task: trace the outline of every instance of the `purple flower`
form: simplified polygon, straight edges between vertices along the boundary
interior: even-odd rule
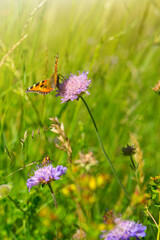
[[[88,80],[88,75],[87,77],[88,72],[82,72],[84,73],[79,73],[78,77],[77,75],[75,75],[71,74],[68,79],[67,79],[62,83],[59,86],[58,91],[57,89],[58,94],[55,96],[59,96],[63,97],[61,99],[62,103],[64,103],[70,100],[72,101],[79,98],[83,93],[85,93],[89,94],[89,92],[87,90],[88,87],[91,82],[91,80]]]
[[[146,236],[145,229],[146,231],[146,226],[143,226],[142,224],[127,220],[123,220],[120,218],[115,218],[114,223],[115,221],[115,226],[112,230],[108,231],[103,231],[103,234],[99,237],[102,238],[105,240],[130,240],[131,237],[134,237],[138,240],[142,237],[144,237]]]
[[[39,184],[46,184],[52,181],[60,179],[60,176],[65,174],[67,168],[62,166],[63,165],[59,165],[55,168],[50,164],[47,166],[43,166],[45,167],[38,166],[37,170],[34,171],[34,175],[30,177],[27,181],[27,187],[29,188],[29,192],[31,188],[32,187]]]

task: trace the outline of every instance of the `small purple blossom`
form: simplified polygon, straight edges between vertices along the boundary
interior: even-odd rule
[[[142,225],[142,224],[127,220],[123,220],[120,218],[115,218],[115,226],[112,230],[108,231],[103,231],[103,234],[99,237],[102,238],[105,240],[130,240],[131,237],[134,237],[138,240],[142,237],[145,237],[146,235],[145,231],[147,227]]]
[[[58,92],[56,96],[60,96],[62,97],[61,99],[62,103],[64,103],[70,100],[72,101],[79,98],[83,93],[85,93],[89,94],[89,92],[87,90],[88,87],[91,82],[91,80],[88,80],[88,76],[87,76],[89,72],[82,72],[84,73],[79,73],[78,77],[77,75],[75,75],[71,74],[68,79],[67,79],[62,83],[60,84],[58,89],[57,92]]]
[[[31,188],[32,187],[36,185],[42,184],[46,184],[52,181],[60,179],[60,176],[65,174],[67,169],[68,168],[61,166],[63,165],[59,165],[55,168],[51,165],[53,164],[49,164],[48,166],[41,167],[40,165],[37,169],[37,170],[34,171],[34,175],[30,177],[27,181],[27,187],[29,188],[29,192]]]

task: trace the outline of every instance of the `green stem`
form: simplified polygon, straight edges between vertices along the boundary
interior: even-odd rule
[[[130,198],[124,187],[121,182],[111,162],[105,150],[101,139],[99,133],[96,123],[90,110],[87,104],[83,98],[81,97],[82,100],[87,109],[88,112],[92,120],[97,136],[99,142],[102,150],[112,170],[118,182],[123,190],[125,194],[128,199],[129,201],[130,199]]]
[[[157,240],[160,240],[160,224],[159,225],[158,228]],[[160,223],[160,212],[159,213],[159,223]]]
[[[157,228],[158,230],[159,228],[159,227],[156,221],[148,209],[147,207],[146,210],[150,217],[151,217]],[[158,238],[157,237],[157,239],[158,239]]]
[[[130,157],[132,164],[133,167],[136,172],[136,167],[132,156],[130,156]]]
[[[158,229],[157,240],[160,240],[160,209],[159,211],[159,222]],[[160,193],[159,195],[159,202],[160,200]]]
[[[49,188],[51,192],[52,197],[55,205],[55,208],[57,208],[57,204],[56,200],[52,187],[50,183],[48,183]],[[56,236],[57,234],[56,239],[59,240],[59,231],[57,230]]]
[[[26,214],[24,210],[16,203],[16,201],[9,196],[8,197],[14,204],[19,210],[25,214]]]
[[[57,204],[55,196],[52,188],[50,183],[48,183],[49,188],[51,192],[52,197],[55,205],[55,208],[57,208]]]
[[[140,180],[139,182],[138,172],[138,168],[136,167],[132,156],[130,156],[131,161],[132,163],[132,167],[134,171],[136,182],[140,192],[143,193],[141,191]]]

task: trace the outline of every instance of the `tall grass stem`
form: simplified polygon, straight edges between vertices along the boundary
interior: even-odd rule
[[[159,228],[159,227],[156,221],[148,209],[147,207],[146,210],[150,217],[151,217],[157,228],[158,230]]]
[[[120,180],[115,170],[109,157],[108,156],[108,155],[105,150],[100,136],[99,133],[96,123],[92,114],[86,102],[83,98],[82,96],[81,98],[85,106],[86,107],[89,114],[92,120],[97,136],[99,142],[102,150],[104,154],[104,155],[108,162],[117,180],[124,192],[128,200],[130,201],[130,198],[128,194]]]

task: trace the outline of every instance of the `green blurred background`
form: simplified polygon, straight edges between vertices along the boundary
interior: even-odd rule
[[[159,121],[160,117],[159,98],[151,88],[159,81],[160,68],[159,64],[160,44],[160,2],[156,0],[108,0],[54,1],[0,0],[0,62],[10,49],[12,49],[0,67],[0,165],[2,179],[1,183],[12,183],[12,197],[24,208],[34,212],[43,206],[54,209],[47,187],[42,190],[32,190],[29,195],[26,182],[29,167],[4,180],[4,176],[29,163],[38,160],[48,155],[58,164],[68,165],[66,159],[66,154],[54,147],[54,139],[55,135],[48,130],[51,122],[48,118],[57,116],[64,125],[66,133],[70,140],[73,151],[73,160],[78,159],[80,151],[85,153],[92,151],[99,163],[89,174],[97,179],[100,174],[109,174],[110,178],[109,184],[105,182],[103,188],[97,187],[93,194],[96,196],[96,201],[92,204],[78,197],[78,200],[62,194],[61,189],[72,183],[72,172],[70,168],[68,176],[64,177],[62,183],[56,183],[57,199],[61,206],[58,211],[56,220],[51,219],[49,225],[43,225],[42,221],[31,219],[27,217],[23,218],[23,214],[7,199],[1,201],[0,212],[3,223],[0,227],[0,234],[2,239],[56,239],[55,228],[59,228],[63,239],[71,239],[76,230],[80,225],[78,218],[75,214],[76,205],[82,203],[82,209],[87,220],[80,222],[87,233],[88,239],[98,239],[100,231],[99,225],[106,207],[122,213],[126,210],[128,204],[119,187],[108,164],[104,158],[101,150],[89,116],[81,100],[60,105],[60,98],[55,98],[55,91],[45,96],[34,94],[26,94],[25,90],[35,83],[49,77],[53,72],[55,57],[58,51],[59,55],[58,70],[63,76],[80,71],[89,71],[89,78],[93,81],[89,90],[90,94],[84,97],[90,108],[96,120],[104,145],[117,172],[128,192],[132,194],[134,187],[134,183],[129,165],[129,159],[124,157],[121,152],[121,148],[129,143],[134,144],[130,137],[131,133],[139,143],[143,156],[142,160],[144,164],[143,172],[144,176],[144,184],[149,181],[149,177],[159,174],[160,162],[159,140],[160,128]],[[18,45],[14,50],[13,46],[27,33],[27,38]],[[148,228],[146,239],[151,239],[153,232]],[[23,145],[22,140],[27,130],[27,138]],[[117,204],[121,193],[123,199]],[[81,168],[81,174],[85,174]]]

